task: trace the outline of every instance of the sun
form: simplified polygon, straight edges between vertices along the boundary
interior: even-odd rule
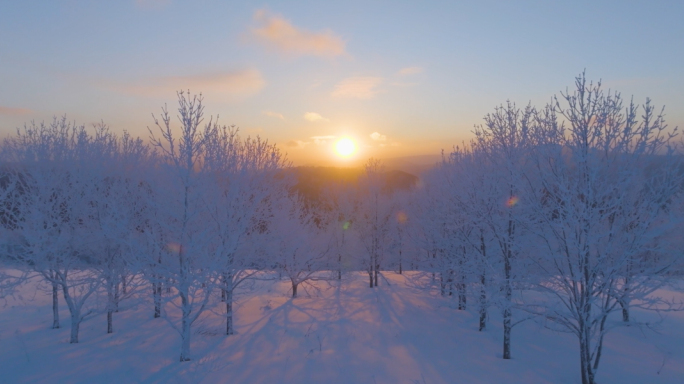
[[[348,157],[352,155],[356,152],[357,147],[353,140],[349,138],[342,138],[335,143],[335,150],[338,155],[342,157]]]

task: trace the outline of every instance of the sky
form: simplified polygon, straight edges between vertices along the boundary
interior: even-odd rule
[[[656,106],[666,106],[666,120],[671,127],[684,125],[684,1],[369,1],[230,1],[130,0],[108,1],[0,1],[0,136],[5,137],[32,121],[39,122],[66,115],[68,119],[87,126],[103,121],[116,133],[126,131],[146,139],[164,104],[174,113],[179,89],[203,94],[206,116],[218,117],[221,124],[238,126],[242,136],[258,136],[277,144],[296,165],[357,166],[370,157],[385,159],[408,156],[435,155],[473,137],[473,126],[482,123],[483,116],[505,101],[542,106],[554,95],[573,86],[574,78],[584,70],[589,78],[642,104],[648,96]],[[358,144],[358,151],[348,159],[334,153],[335,142],[346,136]]]

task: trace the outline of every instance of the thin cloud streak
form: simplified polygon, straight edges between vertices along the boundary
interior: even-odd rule
[[[405,76],[409,75],[422,73],[424,70],[424,68],[416,66],[412,67],[409,67],[403,68],[397,72],[400,75]]]
[[[313,140],[315,144],[319,145],[324,144],[327,142],[336,138],[336,136],[332,135],[326,135],[322,136],[311,136],[313,137],[309,138]]]
[[[285,118],[283,114],[275,112],[269,111],[263,111],[262,114],[267,116],[277,118],[283,120],[285,120]]]
[[[257,94],[265,85],[265,81],[259,71],[255,69],[248,69],[244,70],[231,71],[189,76],[178,76],[160,77],[127,84],[111,84],[105,87],[135,95],[151,97],[167,97],[179,90],[188,90],[225,96],[231,99],[239,99]]]
[[[332,97],[339,98],[347,98],[370,99],[380,92],[377,88],[382,82],[383,79],[379,77],[352,77],[343,80],[337,84],[331,95]]]
[[[292,140],[285,142],[284,145],[289,148],[300,149],[304,148],[310,142],[307,142],[299,140]]]
[[[0,115],[15,116],[17,116],[29,114],[33,112],[32,110],[24,108],[16,108],[10,107],[0,106]]]
[[[374,132],[370,134],[370,138],[375,141],[386,141],[387,137],[386,135],[383,135],[377,132]]]
[[[319,114],[314,112],[308,112],[303,115],[305,120],[312,122],[329,122],[330,120],[326,118],[325,118]]]
[[[287,55],[292,55],[297,56],[308,55],[326,57],[333,57],[346,54],[345,48],[346,42],[329,30],[318,32],[314,32],[295,27],[289,21],[278,15],[272,15],[267,11],[262,9],[255,12],[253,19],[261,26],[256,28],[252,28],[250,32],[252,38],[269,49],[273,49]]]

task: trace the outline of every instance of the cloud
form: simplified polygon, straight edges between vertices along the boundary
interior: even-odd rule
[[[376,77],[351,77],[339,82],[331,94],[332,97],[367,99],[373,98],[380,91],[375,88],[382,83],[382,78]]]
[[[370,138],[375,141],[386,141],[387,138],[386,135],[383,135],[377,132],[372,132],[374,133],[370,134]]]
[[[303,117],[308,121],[313,122],[329,122],[330,120],[321,116],[320,114],[313,112],[306,112]]]
[[[238,99],[256,94],[264,87],[265,81],[259,71],[255,69],[247,69],[243,70],[229,71],[197,75],[157,77],[126,84],[111,84],[107,87],[131,94],[152,97],[168,97],[179,90],[191,90],[192,92],[224,96],[230,99]]]
[[[317,146],[318,145],[324,144],[328,141],[332,140],[336,138],[336,136],[332,135],[327,135],[325,136],[312,136],[311,138]]]
[[[284,144],[286,147],[300,149],[305,147],[310,142],[306,142],[299,140],[290,140]]]
[[[415,67],[410,67],[402,68],[402,69],[398,71],[398,74],[403,76],[421,73],[425,70],[421,67],[413,66]]]
[[[273,49],[285,54],[298,56],[303,55],[309,55],[327,57],[332,57],[346,54],[345,47],[346,43],[339,37],[335,35],[329,30],[318,32],[313,32],[298,28],[294,26],[287,20],[278,15],[273,15],[265,10],[259,10],[255,12],[253,19],[259,24],[259,27],[250,29],[251,35],[255,40],[268,48]]]
[[[4,115],[15,116],[24,115],[28,114],[32,112],[32,110],[24,108],[14,108],[10,107],[0,106],[0,115]]]
[[[263,111],[262,114],[270,117],[274,117],[283,120],[285,120],[285,117],[281,114],[276,112],[268,111]]]

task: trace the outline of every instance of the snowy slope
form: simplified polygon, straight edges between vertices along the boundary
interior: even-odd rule
[[[162,319],[153,319],[150,303],[114,315],[115,333],[107,336],[105,314],[84,321],[79,344],[69,344],[68,312],[62,302],[62,329],[51,330],[51,297],[26,285],[14,299],[7,299],[0,308],[0,383],[370,383],[426,383],[580,383],[577,341],[571,335],[552,332],[529,320],[513,328],[513,360],[501,360],[501,336],[500,317],[492,311],[488,331],[477,332],[477,313],[453,309],[449,299],[406,283],[404,276],[386,272],[381,286],[373,290],[367,287],[365,274],[351,274],[341,283],[318,283],[320,290],[310,290],[294,300],[288,297],[288,285],[284,282],[262,282],[241,296],[236,313],[236,336],[222,336],[224,326],[218,306],[215,313],[207,312],[193,327],[192,362],[178,363],[180,336]],[[607,336],[602,363],[597,374],[599,383],[684,383],[684,313],[670,313],[652,329],[621,326]],[[643,322],[661,319],[657,314],[635,311],[633,317]]]

